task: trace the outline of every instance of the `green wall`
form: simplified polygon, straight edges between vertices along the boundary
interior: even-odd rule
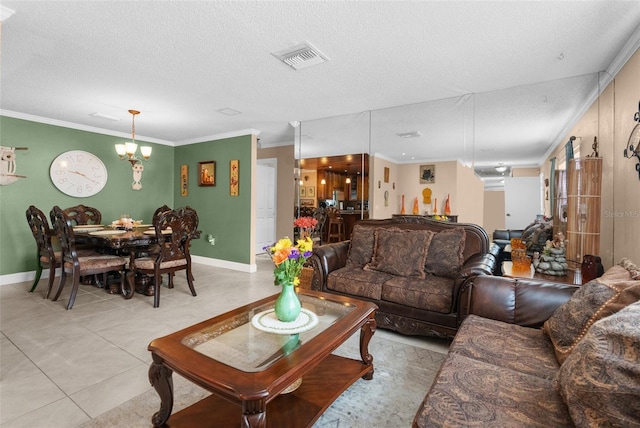
[[[241,263],[249,263],[252,249],[250,243],[251,205],[251,158],[252,136],[237,137],[176,147],[174,171],[176,177],[179,177],[181,165],[188,164],[188,196],[181,196],[179,187],[174,187],[175,207],[189,205],[198,211],[199,221],[199,228],[202,232],[202,238],[192,244],[192,254]],[[198,187],[198,162],[216,161],[215,187]],[[230,160],[239,160],[239,196],[230,196]],[[211,246],[206,238],[209,233],[215,237],[215,246]]]
[[[164,204],[174,207],[189,205],[198,211],[203,238],[193,244],[192,254],[244,263],[248,262],[250,254],[246,243],[249,239],[250,219],[251,136],[240,137],[174,148],[162,144],[144,143],[153,146],[152,156],[145,166],[142,180],[143,190],[137,191],[131,190],[132,174],[130,163],[119,159],[114,150],[114,143],[122,142],[124,138],[0,116],[0,141],[3,146],[29,148],[25,151],[18,151],[16,155],[16,173],[28,177],[6,186],[0,186],[0,275],[36,270],[35,242],[26,222],[25,211],[29,205],[35,205],[47,214],[55,204],[63,208],[80,204],[97,207],[101,212],[105,224],[125,213],[149,223],[155,209]],[[68,150],[85,150],[98,156],[106,165],[109,176],[105,188],[96,195],[86,198],[74,198],[61,193],[52,183],[49,177],[49,167],[55,157]],[[196,179],[197,161],[217,160],[217,186],[198,188]],[[229,197],[229,159],[240,159],[240,197]],[[181,164],[189,164],[189,197],[180,197],[178,178]],[[207,232],[216,235],[216,247],[209,246],[205,239]],[[222,241],[218,245],[218,235]]]

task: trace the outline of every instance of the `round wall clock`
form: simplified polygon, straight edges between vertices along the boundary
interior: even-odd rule
[[[89,152],[78,150],[71,150],[63,153],[56,157],[52,163],[50,169],[50,177],[53,183],[61,192],[74,197],[89,197],[101,191],[106,184],[108,175],[107,170],[103,162],[96,156]]]

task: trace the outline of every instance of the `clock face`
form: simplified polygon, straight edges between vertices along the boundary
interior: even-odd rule
[[[107,170],[104,164],[97,156],[85,151],[74,150],[65,152],[56,157],[52,163],[50,169],[50,177],[53,183],[59,190],[68,195],[75,197],[89,197],[99,192],[105,185],[107,181]]]

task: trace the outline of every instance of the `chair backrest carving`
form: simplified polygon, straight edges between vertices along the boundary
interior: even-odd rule
[[[63,210],[65,214],[71,221],[73,225],[101,224],[102,216],[99,210],[95,208],[82,205],[78,205],[76,206],[67,208]]]
[[[74,234],[72,221],[59,206],[54,206],[50,214],[55,227],[62,250],[64,261],[71,261],[76,264],[78,263],[78,258],[75,243],[75,234]]]
[[[327,214],[330,220],[331,219],[335,219],[340,218],[340,212],[338,208],[334,207],[329,207],[325,210],[327,210]]]
[[[161,212],[154,220],[154,226],[160,250],[157,261],[159,263],[185,258],[190,260],[189,248],[191,239],[200,234],[197,230],[198,222],[198,217],[196,211],[188,207],[182,208]],[[172,233],[163,234],[162,232],[170,228]]]
[[[322,238],[328,217],[327,208],[320,207],[315,210],[313,214],[313,218],[317,220],[317,224],[316,225],[311,232],[311,238]]]
[[[152,225],[158,215],[163,212],[172,210],[171,209],[171,208],[165,204],[166,205],[164,205],[160,207],[155,210],[152,219]]]
[[[37,244],[39,256],[45,256],[49,258],[49,260],[55,260],[55,257],[51,239],[52,232],[47,218],[43,212],[32,204],[26,211],[26,217],[30,228]]]

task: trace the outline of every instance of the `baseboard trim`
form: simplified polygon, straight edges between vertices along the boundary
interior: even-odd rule
[[[209,266],[234,270],[249,273],[257,272],[257,264],[247,264],[199,256],[192,256],[192,262]],[[35,278],[35,270],[33,271],[20,272],[4,275],[0,275],[0,286],[2,286],[17,283],[33,281]],[[48,279],[49,275],[48,270],[44,270],[40,280]],[[60,275],[60,269],[56,269],[56,275]]]

